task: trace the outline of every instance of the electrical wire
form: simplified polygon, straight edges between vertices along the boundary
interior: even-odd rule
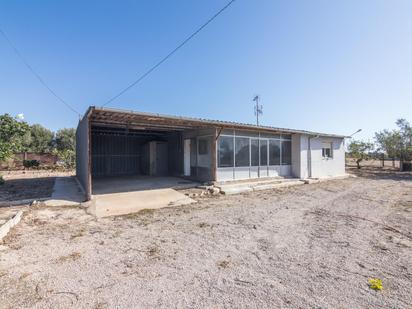
[[[136,80],[107,101],[101,106],[104,107],[118,98],[130,89],[136,85],[140,82],[156,69],[167,60],[181,48],[185,45],[194,37],[216,18],[237,0],[231,0],[222,8],[217,12],[202,25],[175,48],[143,74]]]
[[[0,28],[0,32],[6,41],[10,46],[15,53],[20,59],[28,69],[39,81],[50,93],[68,108],[73,112],[80,116],[82,115],[66,101],[57,94],[45,81],[33,68],[26,60],[22,55],[17,48],[11,41],[4,31]]]

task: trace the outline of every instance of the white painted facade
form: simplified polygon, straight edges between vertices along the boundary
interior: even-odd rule
[[[268,164],[264,166],[254,166],[249,162],[250,166],[242,167],[223,167],[217,166],[217,181],[225,181],[273,177],[294,177],[302,179],[311,178],[322,178],[340,176],[345,175],[345,162],[344,137],[336,137],[316,135],[302,134],[292,134],[289,138],[291,141],[291,164],[286,164],[272,165]],[[243,134],[253,140],[255,136]],[[236,134],[229,136],[236,139]],[[219,155],[217,150],[217,157]]]
[[[339,176],[345,175],[345,159],[344,138],[332,137],[313,136],[298,134],[292,135],[292,176],[299,178],[321,178]],[[330,145],[331,151],[330,157],[323,154],[322,148],[326,147]]]

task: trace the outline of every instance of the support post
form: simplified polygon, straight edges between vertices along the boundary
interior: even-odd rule
[[[216,128],[215,128],[213,137],[211,140],[212,144],[211,146],[212,164],[211,169],[212,167],[212,179],[213,181],[217,181],[217,147],[218,133]],[[221,130],[220,129],[219,136],[221,132]]]

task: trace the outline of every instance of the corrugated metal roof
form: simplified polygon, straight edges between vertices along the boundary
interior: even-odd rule
[[[125,115],[146,117],[174,121],[196,123],[203,126],[212,126],[222,128],[245,129],[243,130],[261,131],[296,134],[304,134],[318,136],[316,135],[327,137],[345,138],[350,137],[344,135],[332,134],[302,130],[275,127],[273,126],[258,126],[252,124],[228,121],[214,120],[201,118],[177,116],[165,115],[156,113],[152,113],[133,111],[118,109],[98,107],[91,106],[86,113],[87,116],[90,112],[91,117],[95,113],[102,113],[110,115],[121,114]]]

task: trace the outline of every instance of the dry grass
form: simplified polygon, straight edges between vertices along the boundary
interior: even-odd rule
[[[74,252],[70,254],[65,256],[60,256],[57,260],[58,263],[62,263],[70,261],[74,261],[78,260],[81,256],[81,253],[79,252]]]

